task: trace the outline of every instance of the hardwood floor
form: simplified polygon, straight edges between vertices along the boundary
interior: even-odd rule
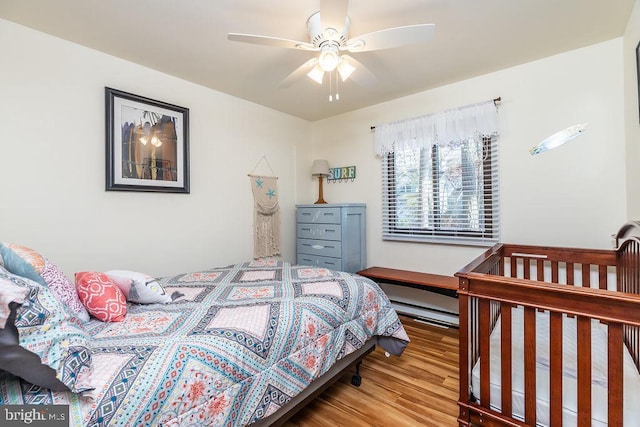
[[[345,376],[287,422],[286,427],[336,426],[360,427],[377,426],[383,427],[416,426],[457,426],[458,368],[458,329],[445,329],[417,322],[411,318],[400,316],[411,341],[401,357],[385,357],[383,348],[378,348],[364,359],[361,369],[362,385],[358,388],[350,384],[351,375]]]

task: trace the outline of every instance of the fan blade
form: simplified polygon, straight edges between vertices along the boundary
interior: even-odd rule
[[[360,86],[367,88],[373,86],[378,80],[372,72],[360,62],[352,57],[348,55],[342,55],[342,59],[352,65],[355,69],[348,79],[350,79]]]
[[[321,26],[323,31],[328,28],[334,28],[338,34],[341,34],[347,17],[348,0],[321,0],[320,7],[320,12]]]
[[[419,24],[417,25],[405,26],[385,29],[352,38],[348,40],[343,50],[347,50],[351,52],[363,52],[398,47],[423,42],[428,40],[433,36],[435,29],[435,24]]]
[[[235,41],[247,43],[278,47],[294,49],[318,51],[319,49],[309,43],[293,40],[274,37],[267,36],[233,33],[229,33],[227,37],[229,41]]]
[[[288,88],[289,87],[308,73],[317,64],[318,60],[317,58],[312,58],[297,68],[284,79],[278,86],[282,88]]]

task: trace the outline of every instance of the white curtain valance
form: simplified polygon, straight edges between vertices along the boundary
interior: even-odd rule
[[[406,120],[377,125],[375,129],[375,145],[376,153],[381,156],[391,151],[429,147],[433,145],[443,145],[481,135],[489,136],[498,134],[498,115],[497,108],[493,100],[461,107]]]

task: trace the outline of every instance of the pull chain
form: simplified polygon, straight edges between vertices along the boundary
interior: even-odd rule
[[[328,72],[329,86],[329,94],[328,96],[329,102],[333,102],[333,82],[335,76],[335,89],[336,87],[335,95],[335,99],[337,102],[340,98],[340,96],[338,90],[338,74],[331,71],[332,72]]]

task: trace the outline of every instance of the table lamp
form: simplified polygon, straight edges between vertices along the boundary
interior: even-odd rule
[[[314,160],[312,167],[312,175],[318,177],[319,181],[319,193],[318,199],[314,204],[324,204],[328,203],[323,199],[323,177],[327,176],[327,178],[330,174],[328,162],[327,160]]]

